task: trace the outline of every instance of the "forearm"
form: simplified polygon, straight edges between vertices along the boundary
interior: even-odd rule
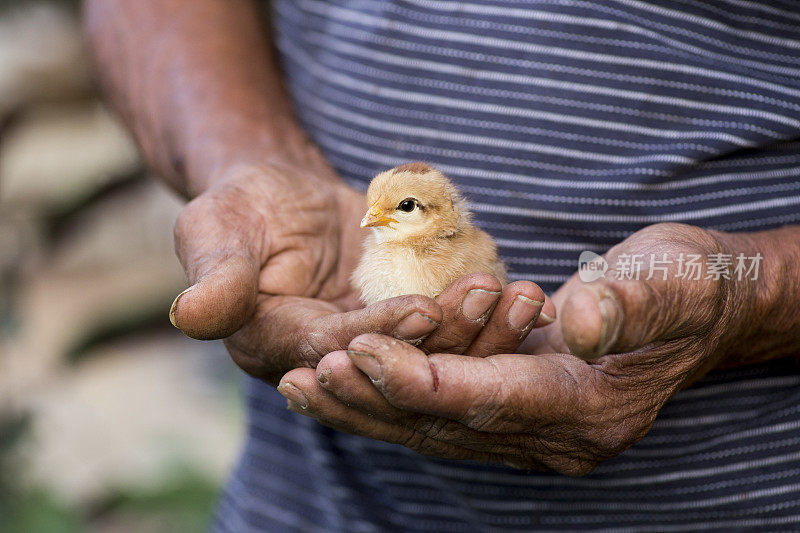
[[[740,332],[731,335],[729,352],[722,362],[722,366],[734,366],[757,363],[783,357],[800,355],[800,226],[789,226],[778,229],[760,232],[727,234],[723,239],[728,248],[728,252],[735,256],[742,252],[750,258],[759,254],[763,257],[757,276],[750,275],[741,281],[732,275],[732,283],[738,301],[749,303],[737,306],[743,325]]]
[[[192,197],[206,189],[219,173],[234,163],[265,164],[272,160],[304,160],[312,148],[295,120],[285,93],[268,36],[254,2],[248,0],[86,0],[85,20],[100,80],[111,101],[129,125],[153,169],[180,192]]]

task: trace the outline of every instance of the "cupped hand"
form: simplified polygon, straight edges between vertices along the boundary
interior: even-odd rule
[[[441,320],[441,310],[432,299],[419,296],[395,298],[361,310],[348,278],[359,256],[361,239],[359,224],[364,197],[341,183],[324,164],[299,166],[284,164],[264,166],[238,166],[224,174],[213,187],[186,205],[175,226],[176,249],[191,284],[174,302],[169,315],[174,324],[189,336],[200,339],[223,338],[234,361],[248,373],[274,383],[284,372],[297,367],[314,367],[323,354],[346,347],[352,338],[364,332],[380,332],[411,341],[431,332]]]
[[[359,259],[364,232],[359,225],[365,204],[362,195],[340,183],[325,164],[307,165],[237,166],[223,175],[214,186],[187,205],[175,227],[176,249],[192,285],[174,301],[169,315],[174,324],[192,338],[204,339],[223,338],[234,361],[247,372],[275,384],[282,374],[296,367],[314,367],[324,354],[346,348],[351,340],[362,333],[375,332],[394,336],[427,350],[484,355],[515,349],[534,325],[548,323],[548,318],[539,318],[542,307],[554,317],[555,309],[536,284],[521,281],[502,290],[499,281],[486,273],[463,277],[442,293],[436,301],[419,295],[402,296],[362,308],[348,278]]]
[[[680,257],[744,253],[729,236],[679,224],[660,224],[644,229],[611,250],[606,257],[611,267],[605,278],[587,284],[573,278],[554,298],[559,305],[559,323],[543,329],[535,346],[565,345],[588,361],[566,353],[502,354],[479,358],[436,353],[429,356],[414,346],[379,334],[362,335],[353,340],[346,351],[335,351],[324,356],[315,370],[297,369],[283,376],[279,389],[289,400],[289,408],[343,431],[396,443],[439,457],[499,462],[521,468],[549,469],[572,475],[586,474],[605,460],[617,455],[646,434],[661,407],[675,392],[714,367],[747,338],[753,320],[746,317],[759,312],[750,282],[703,275],[697,280],[680,276]],[[635,280],[618,275],[627,256],[655,254],[667,271],[643,267]]]

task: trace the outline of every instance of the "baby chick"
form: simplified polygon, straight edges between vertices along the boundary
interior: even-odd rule
[[[434,298],[459,277],[472,273],[489,273],[497,277],[502,283],[506,282],[505,266],[498,258],[495,243],[489,235],[472,224],[472,216],[458,190],[441,172],[424,163],[416,162],[403,165],[379,174],[370,183],[367,193],[368,210],[360,226],[372,228],[371,234],[366,238],[362,257],[352,277],[354,287],[360,291],[362,303],[368,305],[384,299],[407,294],[421,294]]]

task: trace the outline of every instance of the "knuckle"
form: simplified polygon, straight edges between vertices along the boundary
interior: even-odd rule
[[[421,433],[426,435],[434,428],[435,424],[435,418],[430,416],[422,415],[412,415],[409,426],[416,432]]]
[[[602,463],[604,459],[595,455],[585,444],[576,447],[563,444],[557,444],[550,442],[539,441],[535,444],[535,448],[539,451],[534,456],[541,457],[541,462],[547,469],[572,477],[585,475],[589,473]]]
[[[498,396],[500,396],[500,392],[495,390],[485,401],[478,400],[471,403],[464,416],[468,427],[477,431],[489,431],[494,427],[501,423],[505,418],[505,412],[503,407],[499,405]]]
[[[702,228],[682,223],[672,222],[662,222],[647,227],[634,234],[633,238],[649,241],[658,241],[680,246],[699,251],[713,251],[719,248],[719,243],[710,232]]]
[[[308,366],[314,368],[322,357],[335,350],[332,344],[338,343],[335,332],[325,330],[319,327],[316,321],[312,321],[302,325],[296,335],[295,346],[295,351],[302,366]]]
[[[412,385],[405,383],[397,383],[396,380],[390,380],[382,379],[379,384],[382,394],[389,403],[400,409],[410,409],[415,407],[414,403],[414,399],[419,397],[418,391]]]
[[[323,348],[329,334],[316,328],[313,322],[304,324],[301,328],[299,337],[300,343],[300,351],[304,356],[311,357],[322,357],[324,350]]]
[[[305,366],[315,368],[317,363],[323,356],[310,344],[306,338],[301,338],[298,344],[296,352],[297,356],[294,363],[295,366]]]
[[[400,442],[400,444],[408,448],[423,454],[431,454],[437,449],[437,445],[434,440],[421,433],[411,430],[404,437]]]
[[[447,438],[447,429],[451,422],[445,418],[426,415],[416,415],[413,420],[412,427],[414,431],[434,440],[442,440]]]
[[[496,386],[483,387],[480,393],[473,397],[466,408],[462,419],[468,427],[477,431],[488,431],[507,422],[518,424],[523,418],[523,408],[524,403],[521,398],[517,398],[515,393],[517,389],[509,389],[502,379],[494,362],[490,360],[492,370],[496,379],[492,379],[485,376],[476,376],[488,383],[495,382]]]

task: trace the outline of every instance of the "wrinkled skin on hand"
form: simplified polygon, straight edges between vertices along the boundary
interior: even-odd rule
[[[357,260],[357,253],[349,241],[356,238],[339,229],[357,223],[357,212],[352,208],[361,195],[330,180],[317,183],[307,179],[294,179],[291,187],[275,185],[288,182],[302,170],[285,165],[260,167],[242,166],[231,169],[207,191],[185,206],[175,226],[176,249],[192,286],[173,303],[174,323],[188,335],[200,339],[228,337],[226,344],[238,365],[255,375],[274,380],[287,369],[315,364],[320,356],[311,348],[297,349],[304,341],[296,337],[304,327],[312,336],[317,327],[325,329],[324,320],[313,322],[331,313],[355,308],[347,277]],[[322,165],[318,168],[304,168],[302,172],[331,172]],[[320,344],[321,350],[337,346]],[[296,349],[286,349],[293,343]]]
[[[366,204],[362,195],[340,183],[325,164],[299,167],[284,164],[260,167],[242,166],[231,169],[208,190],[187,205],[175,226],[176,249],[193,287],[178,297],[171,312],[175,325],[191,337],[202,339],[223,338],[234,361],[248,373],[275,384],[283,373],[298,367],[314,368],[325,354],[346,348],[352,339],[363,333],[377,332],[411,342],[424,350],[476,355],[516,349],[537,320],[543,304],[553,317],[556,310],[536,284],[519,281],[503,289],[493,276],[477,274],[460,279],[435,300],[418,295],[400,296],[362,309],[348,279],[359,259],[364,231],[358,226]],[[505,316],[518,295],[528,298],[514,316],[523,324],[511,324]],[[326,175],[328,179],[308,179],[308,173]],[[464,304],[467,293],[475,295],[470,305]]]
[[[646,434],[663,404],[676,392],[717,365],[728,350],[748,333],[747,313],[759,313],[749,286],[724,279],[683,280],[671,270],[663,281],[660,274],[647,281],[646,267],[638,280],[603,279],[586,285],[574,277],[553,297],[559,307],[559,322],[532,333],[523,348],[527,353],[496,353],[480,358],[441,353],[427,354],[407,343],[378,334],[365,334],[354,339],[345,351],[335,351],[322,358],[316,369],[296,369],[283,376],[279,389],[289,400],[289,408],[342,431],[404,445],[422,453],[449,458],[499,462],[519,468],[552,470],[570,475],[582,475],[623,451]],[[606,254],[611,265],[620,254],[655,254],[675,259],[681,254],[738,253],[717,234],[681,224],[658,224],[636,233]],[[567,353],[553,353],[553,349],[577,353],[593,360],[583,360]]]

